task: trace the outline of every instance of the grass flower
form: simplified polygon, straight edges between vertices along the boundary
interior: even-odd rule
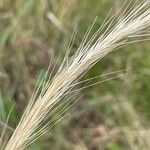
[[[148,39],[149,34],[150,20],[150,1],[143,0],[143,1],[139,3],[132,7],[127,6],[120,18],[117,15],[121,13],[121,8],[116,16],[111,17],[112,18],[107,17],[102,26],[98,29],[96,33],[89,37],[91,31],[94,24],[90,27],[85,35],[81,44],[73,56],[69,60],[68,58],[69,50],[67,50],[66,55],[60,67],[55,75],[51,77],[48,77],[48,80],[43,80],[41,84],[42,88],[40,87],[38,88],[32,97],[19,123],[4,149],[7,150],[21,150],[25,148],[35,140],[58,122],[62,118],[69,107],[73,105],[72,97],[68,97],[68,100],[63,100],[67,95],[72,90],[74,86],[78,84],[82,76],[90,69],[100,60],[106,55],[110,52],[119,48],[131,42],[135,42]],[[53,115],[53,119],[49,118]],[[119,22],[117,19],[119,18]]]

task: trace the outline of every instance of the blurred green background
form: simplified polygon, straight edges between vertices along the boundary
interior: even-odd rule
[[[9,119],[9,124],[8,134],[10,134],[17,124],[26,105],[30,99],[33,90],[39,74],[47,70],[51,57],[56,60],[56,67],[60,65],[68,45],[75,26],[77,26],[77,34],[72,46],[71,55],[75,52],[88,28],[93,22],[96,16],[98,17],[91,34],[99,28],[111,8],[113,13],[117,11],[121,5],[122,0],[34,0],[0,0],[0,112],[1,122],[0,124],[2,127],[12,107],[14,107]],[[58,150],[66,150],[70,149],[79,150],[93,150],[106,149],[110,150],[139,149],[148,149],[149,143],[148,139],[150,135],[149,129],[150,125],[150,49],[149,41],[145,42],[131,44],[108,55],[94,66],[85,76],[84,79],[119,70],[127,70],[132,68],[128,73],[123,76],[117,78],[91,87],[84,90],[79,93],[84,95],[81,101],[74,106],[69,112],[69,115],[54,127],[53,130],[48,132],[37,141],[30,146],[29,149],[36,150],[47,150],[51,149]],[[111,76],[97,78],[95,82],[110,78]]]

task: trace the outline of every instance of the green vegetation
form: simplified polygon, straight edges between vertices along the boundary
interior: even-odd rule
[[[4,123],[13,106],[13,110],[10,116],[8,124],[11,128],[15,128],[21,116],[24,109],[30,98],[40,73],[42,75],[47,69],[52,56],[56,62],[56,68],[60,65],[68,45],[74,29],[76,25],[78,30],[72,48],[71,53],[72,55],[79,45],[89,25],[91,25],[96,16],[98,17],[94,26],[92,32],[96,31],[103,21],[112,7],[114,12],[118,10],[121,0],[111,1],[113,0],[36,0],[1,0],[0,3],[0,118]],[[148,41],[128,45],[108,55],[94,66],[83,78],[85,79],[119,70],[130,70],[123,76],[119,77],[117,72],[114,74],[117,78],[93,86],[83,90],[79,94],[79,96],[84,95],[82,99],[70,110],[70,114],[66,117],[50,131],[44,135],[28,148],[34,150],[53,149],[58,150],[63,149],[67,150],[69,149],[82,150],[86,149],[95,150],[99,149],[118,150],[131,149],[134,147],[145,150],[148,145],[147,141],[150,136],[149,126],[150,128],[150,62],[149,41]],[[94,82],[98,82],[112,77],[110,74],[109,76],[97,78]],[[55,19],[48,16],[49,12],[54,15]],[[13,131],[8,129],[8,135]]]

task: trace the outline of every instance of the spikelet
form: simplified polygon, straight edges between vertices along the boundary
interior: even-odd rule
[[[41,91],[41,92],[37,98],[36,93],[32,98],[25,111],[19,123],[9,141],[4,149],[7,150],[21,150],[25,148],[54,125],[64,116],[62,114],[73,104],[69,104],[71,100],[66,101],[62,100],[73,87],[77,84],[79,79],[90,69],[92,68],[95,63],[104,57],[108,53],[121,47],[126,45],[127,43],[139,41],[139,37],[142,37],[142,40],[148,39],[149,34],[150,20],[150,1],[143,0],[143,1],[130,8],[128,7],[124,12],[119,21],[116,21],[117,16],[107,19],[93,36],[87,41],[90,32],[93,26],[90,27],[75,54],[68,60],[68,56],[65,57],[63,62],[58,71],[52,79],[47,81]],[[54,120],[47,120],[53,113],[54,115]],[[55,114],[55,111],[59,106],[62,110]],[[41,90],[37,90],[37,94]],[[120,14],[121,10],[117,13]],[[66,107],[60,107],[64,105]]]

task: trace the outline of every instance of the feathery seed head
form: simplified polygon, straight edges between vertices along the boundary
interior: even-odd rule
[[[67,61],[67,55],[59,70],[53,78],[44,84],[44,86],[41,91],[38,88],[36,93],[41,92],[37,98],[37,95],[33,96],[24,113],[22,117],[20,122],[14,132],[7,144],[4,150],[19,150],[23,149],[53,126],[57,122],[63,117],[63,113],[67,110],[70,105],[67,104],[72,100],[70,99],[66,103],[62,100],[67,94],[74,86],[83,75],[85,73],[98,61],[104,57],[108,53],[128,43],[128,39],[131,38],[132,42],[136,41],[136,39],[143,36],[145,40],[149,36],[150,18],[150,1],[143,1],[137,5],[129,11],[125,13],[119,21],[115,23],[115,17],[113,17],[109,20],[105,21],[101,27],[91,38],[87,43],[87,39],[92,28],[92,26],[87,32],[84,39],[78,49],[76,53]],[[57,108],[63,105],[64,103],[66,107],[56,113],[55,112]],[[54,120],[47,121],[47,119],[54,114]],[[107,29],[102,34],[102,32],[107,25]]]

